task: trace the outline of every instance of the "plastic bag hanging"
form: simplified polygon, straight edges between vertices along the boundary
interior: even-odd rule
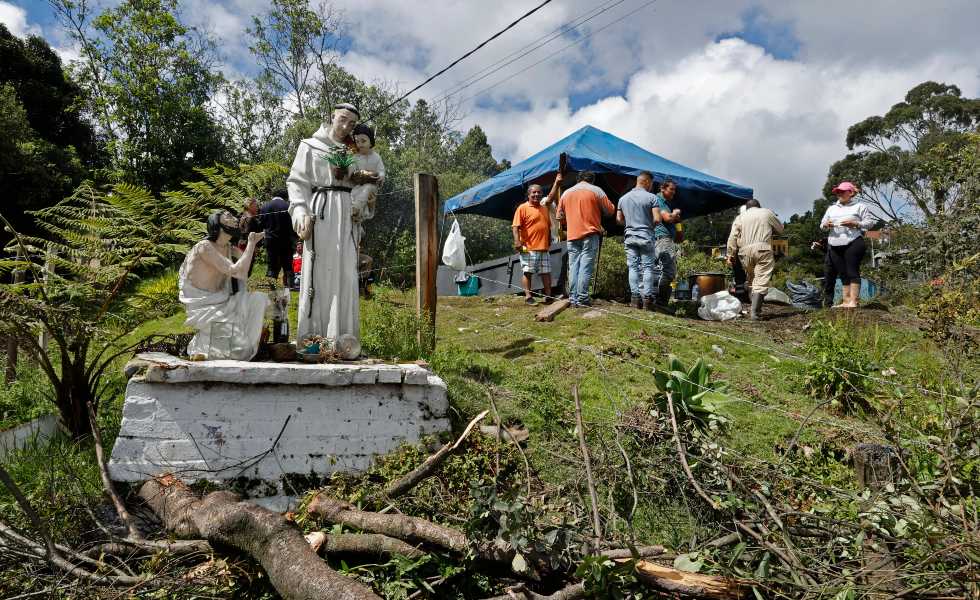
[[[454,219],[451,229],[445,242],[442,258],[444,264],[458,271],[463,271],[466,267],[465,239],[462,234],[458,221]]]

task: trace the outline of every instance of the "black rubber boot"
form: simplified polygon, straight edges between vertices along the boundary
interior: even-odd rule
[[[754,293],[751,295],[750,318],[752,320],[760,320],[762,315],[762,307],[764,298],[764,294]]]
[[[668,283],[668,285],[659,286],[656,299],[656,304],[661,307],[665,308],[668,306],[672,290],[671,286]]]

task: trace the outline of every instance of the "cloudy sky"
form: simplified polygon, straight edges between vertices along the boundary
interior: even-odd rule
[[[846,127],[872,114],[882,114],[916,84],[929,79],[957,84],[966,95],[980,96],[980,47],[975,36],[980,10],[978,0],[622,0],[555,0],[416,94],[435,100],[502,60],[526,55],[456,93],[466,116],[459,126],[482,125],[498,157],[517,162],[587,123],[603,129],[668,158],[756,189],[756,197],[785,217],[808,208],[821,189],[829,165],[844,154]],[[349,24],[341,63],[365,80],[396,84],[406,91],[536,5],[540,0],[333,0]],[[182,0],[184,20],[209,29],[221,42],[227,73],[254,72],[244,32],[251,15],[264,9],[265,0]],[[0,0],[0,18],[15,34],[39,33],[70,56],[71,50],[44,0]],[[564,24],[584,22],[573,30],[555,34]]]

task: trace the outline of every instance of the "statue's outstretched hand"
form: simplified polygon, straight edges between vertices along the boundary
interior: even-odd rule
[[[294,230],[300,240],[304,241],[308,239],[312,233],[313,219],[311,215],[304,215],[298,222],[294,222]]]
[[[265,231],[259,232],[249,232],[248,237],[247,243],[250,245],[255,245],[265,237]]]

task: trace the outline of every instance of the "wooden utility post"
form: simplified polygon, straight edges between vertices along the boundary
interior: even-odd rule
[[[420,345],[424,344],[431,350],[435,348],[435,323],[437,299],[436,288],[436,277],[438,265],[439,238],[437,229],[438,183],[435,176],[417,172],[414,176],[416,232],[416,296],[417,314],[420,320],[425,319],[429,326],[427,332],[421,326],[417,334]]]

